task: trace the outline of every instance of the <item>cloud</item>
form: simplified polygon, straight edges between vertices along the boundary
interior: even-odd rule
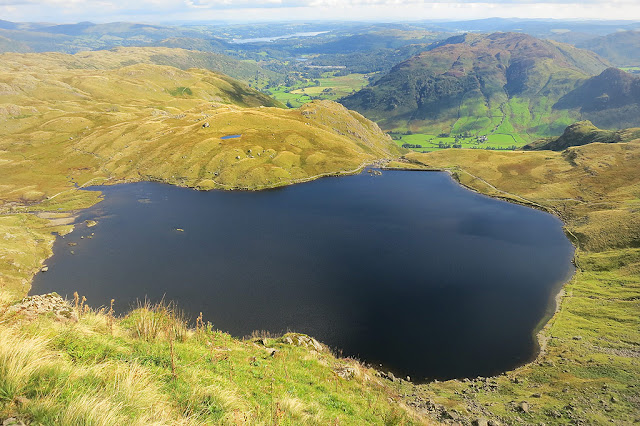
[[[0,17],[5,20],[24,21],[73,22],[84,20],[90,20],[96,22],[144,20],[148,22],[165,22],[175,20],[232,20],[236,21],[297,20],[373,20],[468,19],[495,17],[549,18],[568,19],[640,19],[640,5],[637,0],[0,0]]]

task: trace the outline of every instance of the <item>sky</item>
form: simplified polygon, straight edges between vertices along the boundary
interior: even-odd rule
[[[404,21],[438,19],[458,20],[494,17],[543,18],[568,19],[603,19],[640,20],[640,0],[438,0],[233,0],[0,0],[0,19],[18,22],[41,22],[72,23],[82,21],[91,21],[97,23],[120,21],[154,23],[169,23],[179,21],[223,21],[246,22],[308,20],[388,21]]]

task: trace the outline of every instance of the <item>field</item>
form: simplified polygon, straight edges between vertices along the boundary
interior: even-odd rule
[[[291,107],[298,107],[314,99],[335,100],[352,93],[354,90],[358,90],[367,85],[368,81],[367,75],[361,74],[351,74],[344,76],[336,76],[334,72],[325,72],[321,78],[309,80],[303,83],[299,83],[292,87],[281,86],[269,89],[266,92],[270,94],[277,100]]]
[[[496,152],[472,150],[445,150],[426,154],[414,153],[407,155],[408,163],[396,163],[395,166],[447,170],[464,185],[485,194],[552,212],[564,220],[566,233],[576,247],[575,261],[577,272],[571,281],[564,286],[557,311],[546,325],[542,324],[538,338],[543,352],[534,362],[496,377],[459,380],[404,387],[406,404],[429,410],[439,420],[451,419],[463,421],[482,419],[498,420],[502,424],[636,424],[640,420],[638,379],[640,372],[638,357],[640,353],[640,242],[640,140],[631,143],[609,144],[597,143],[571,148],[563,152]],[[446,410],[434,408],[434,403],[441,404]],[[487,347],[487,351],[500,349]]]
[[[640,72],[640,67],[636,66],[632,66],[634,67],[621,67],[620,69],[630,73],[639,74]]]
[[[460,148],[475,149],[502,150],[512,150],[520,147],[524,145],[523,141],[515,135],[507,134],[500,134],[496,133],[488,136],[486,141],[480,141],[474,136],[462,137],[458,139],[454,137],[443,137],[435,135],[427,134],[393,135],[396,143],[400,146],[405,144],[416,145],[420,147],[409,148],[418,152],[430,152],[444,149],[451,148],[455,145]]]

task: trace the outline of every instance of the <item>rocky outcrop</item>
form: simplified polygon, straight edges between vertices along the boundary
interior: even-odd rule
[[[32,319],[44,314],[53,313],[54,317],[59,321],[71,321],[76,322],[78,319],[77,313],[68,301],[63,298],[56,293],[49,293],[42,295],[36,295],[24,298],[21,302],[11,306],[7,310],[7,314],[21,315],[28,319]]]
[[[298,333],[288,333],[281,338],[282,343],[298,346],[311,348],[319,352],[325,350],[324,346],[319,342],[315,339],[311,337],[304,334]]]

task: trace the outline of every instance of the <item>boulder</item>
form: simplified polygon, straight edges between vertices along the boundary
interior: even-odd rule
[[[349,380],[354,377],[355,377],[356,371],[357,370],[353,367],[349,366],[341,366],[334,369],[334,371],[337,376],[341,377],[342,379]]]
[[[269,355],[269,356],[274,357],[277,352],[277,350],[273,348],[265,348],[265,349]]]
[[[281,341],[286,344],[295,345],[293,346],[309,347],[319,352],[323,351],[324,349],[323,345],[315,339],[311,337],[304,334],[298,333],[289,333],[282,337]]]
[[[23,316],[28,319],[32,319],[40,315],[53,312],[57,320],[62,321],[70,321],[77,322],[78,318],[77,313],[70,303],[61,297],[56,293],[50,293],[42,295],[36,295],[24,298],[22,301],[9,307],[7,312]]]
[[[25,426],[25,423],[13,417],[11,417],[6,419],[2,422],[2,426]]]

